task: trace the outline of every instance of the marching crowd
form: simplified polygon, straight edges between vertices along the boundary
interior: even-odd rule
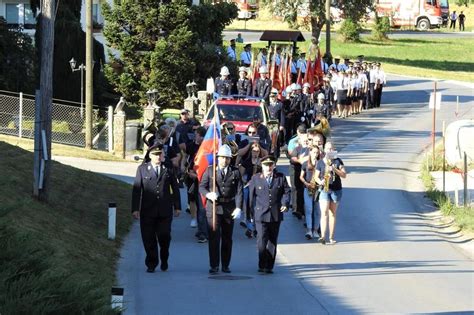
[[[335,244],[336,212],[342,197],[342,179],[347,176],[343,161],[339,158],[334,144],[329,139],[329,122],[336,117],[343,119],[360,113],[364,110],[380,106],[383,85],[387,82],[379,63],[366,63],[361,55],[355,63],[345,59],[342,64],[337,57],[334,62],[320,61],[324,76],[320,82],[298,82],[304,77],[301,73],[303,62],[295,64],[296,75],[292,75],[287,87],[278,89],[270,77],[267,60],[277,58],[278,50],[270,56],[263,50],[259,59],[259,77],[252,81],[248,76],[252,58],[247,46],[241,56],[238,79],[232,78],[227,67],[222,67],[220,75],[215,81],[215,91],[217,98],[234,94],[258,97],[267,107],[271,119],[278,122],[277,127],[271,131],[261,121],[261,117],[255,116],[253,122],[249,124],[244,135],[237,134],[235,126],[231,121],[222,123],[221,136],[222,145],[217,152],[217,161],[199,174],[196,170],[200,162],[195,162],[199,149],[206,137],[207,130],[191,117],[188,110],[182,109],[179,122],[170,118],[160,123],[153,146],[148,151],[148,158],[139,166],[133,187],[132,202],[132,215],[140,221],[143,244],[146,252],[147,272],[153,272],[161,260],[160,270],[167,271],[171,232],[172,216],[179,216],[182,208],[188,208],[192,218],[190,226],[196,229],[195,237],[199,243],[209,243],[209,273],[215,274],[219,272],[230,273],[230,267],[234,222],[238,221],[248,239],[256,238],[259,258],[258,273],[273,273],[279,229],[284,217],[283,213],[289,211],[304,223],[305,229],[301,236],[309,240],[315,239],[322,244]],[[285,175],[277,170],[276,165],[285,153],[290,164],[289,168],[290,186]],[[180,205],[180,188],[186,188],[188,205]],[[271,67],[278,67],[277,61],[271,61]]]

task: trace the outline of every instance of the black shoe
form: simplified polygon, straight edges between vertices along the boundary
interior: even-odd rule
[[[212,267],[209,269],[209,273],[212,274],[217,274],[219,270],[219,268],[217,267]]]
[[[245,235],[250,239],[252,238],[252,231],[248,229],[245,231]]]
[[[160,269],[163,271],[167,271],[168,267],[168,263],[163,261],[161,264]]]
[[[146,272],[150,273],[154,273],[155,272],[155,268],[157,267],[148,267],[146,271]]]
[[[298,219],[299,220],[301,220],[303,217],[301,213],[296,212],[295,215]]]
[[[260,273],[265,273],[265,269],[261,268],[259,268],[258,271]]]
[[[190,214],[191,212],[190,213],[190,208],[188,208],[184,211],[186,211],[186,213]]]
[[[305,229],[306,227],[307,229],[307,224],[306,223],[303,224]]]
[[[247,228],[247,227],[246,223],[241,221],[240,224],[241,227],[246,228]]]
[[[265,273],[268,274],[273,274],[273,273],[272,269],[265,269]]]
[[[253,236],[256,238],[258,233],[257,232],[255,229],[253,232]]]
[[[229,267],[222,267],[222,272],[227,273],[231,273],[231,269],[230,271]]]
[[[320,243],[323,245],[327,244],[326,243],[326,240],[322,237],[320,237],[318,241]]]
[[[320,238],[321,236],[321,230],[320,225],[317,230],[317,234],[318,234]]]
[[[198,238],[198,243],[206,243],[207,242],[207,238],[203,236],[202,236]]]

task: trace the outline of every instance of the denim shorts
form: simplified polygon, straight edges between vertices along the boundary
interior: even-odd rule
[[[330,201],[336,203],[340,202],[340,201],[342,197],[342,190],[340,190],[334,191],[330,190],[327,192],[326,192],[323,190],[321,190],[319,196],[319,201]]]

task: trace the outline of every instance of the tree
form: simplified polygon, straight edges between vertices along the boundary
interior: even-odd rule
[[[326,21],[326,17],[325,0],[296,0],[280,1],[264,0],[264,2],[273,14],[282,16],[284,21],[288,22],[292,26],[296,27],[300,26],[305,27],[310,27],[312,32],[312,36],[318,39],[320,32]],[[354,23],[359,23],[362,17],[366,16],[369,10],[371,10],[373,6],[373,0],[333,0],[331,6],[341,10],[342,14],[342,17],[349,19]],[[301,18],[302,16],[306,16],[306,18]]]
[[[0,16],[0,89],[4,90],[29,93],[34,95],[35,79],[35,63],[36,65],[35,52],[31,37],[21,32],[21,29],[9,30],[5,20]]]
[[[122,95],[132,104],[143,105],[146,99],[145,92],[151,88],[158,88],[160,95],[158,101],[159,105],[166,107],[170,106],[181,107],[186,91],[186,84],[193,79],[203,83],[208,76],[215,75],[216,70],[228,60],[219,47],[222,45],[222,31],[237,15],[237,7],[233,4],[224,3],[213,5],[204,4],[197,6],[191,6],[186,0],[181,0],[162,2],[150,0],[142,1],[124,1],[114,0],[112,7],[104,2],[103,9],[103,14],[106,21],[104,30],[104,34],[111,48],[119,51],[119,56],[109,53],[111,63],[105,67],[106,76],[114,86],[116,91]]]

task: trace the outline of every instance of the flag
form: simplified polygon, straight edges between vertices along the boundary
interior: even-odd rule
[[[304,82],[302,83],[309,83],[310,85],[310,93],[312,93],[314,92],[313,75],[313,68],[311,60],[308,57],[306,64],[306,71],[303,80]]]
[[[317,58],[316,58],[315,62],[314,71],[314,75],[313,82],[316,81],[316,84],[314,85],[318,85],[317,87],[315,86],[315,88],[319,88],[320,83],[321,84],[324,74],[322,67],[322,62],[321,58],[320,49],[318,48]]]
[[[215,154],[218,150],[221,145],[221,132],[220,121],[215,107],[214,116],[208,129],[205,135],[204,139],[199,148],[194,161],[194,167],[196,171],[198,176],[198,180],[201,181],[201,179],[208,166],[214,163],[213,159]],[[215,103],[214,106],[217,106]]]

